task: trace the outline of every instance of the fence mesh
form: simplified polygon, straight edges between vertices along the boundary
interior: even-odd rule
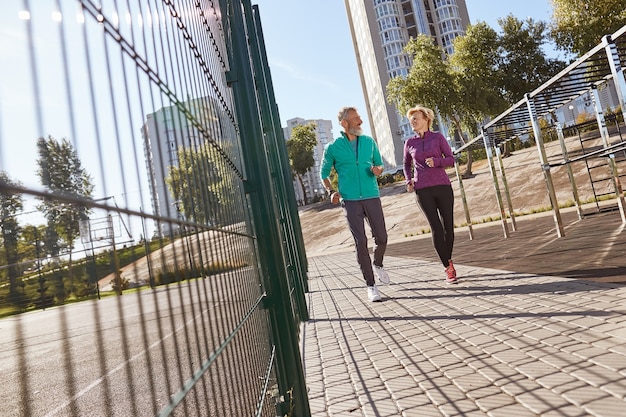
[[[306,318],[298,294],[303,294],[302,265],[298,265],[299,227],[292,213],[294,206],[284,185],[291,182],[280,156],[282,140],[271,132],[263,139],[259,119],[248,130],[257,128],[260,140],[273,139],[269,150],[274,156],[259,155],[256,162],[243,154],[246,141],[257,140],[243,135],[240,105],[232,87],[232,55],[246,56],[253,69],[257,46],[235,52],[231,33],[248,33],[249,36],[261,27],[250,23],[255,13],[247,1],[135,0],[11,0],[3,2],[0,35],[4,53],[0,55],[0,367],[2,416],[273,416],[282,401],[299,406],[298,415],[308,414],[303,382],[298,380],[297,321]],[[277,237],[260,238],[255,193],[278,201],[267,217],[275,220]],[[267,163],[270,188],[250,191],[250,172]],[[277,246],[280,261],[267,268],[262,254]],[[285,294],[287,308],[276,310],[268,295],[275,300]],[[258,109],[265,90],[249,93]]]

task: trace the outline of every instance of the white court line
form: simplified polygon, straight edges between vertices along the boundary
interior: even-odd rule
[[[119,364],[108,372],[103,376],[97,379],[74,395],[71,399],[66,401],[45,415],[44,417],[51,417],[55,415],[85,394],[102,383],[103,379],[108,377],[125,368],[127,365],[145,355],[147,351],[151,350],[187,326],[194,321],[200,316],[204,314],[209,309],[206,309],[187,321],[170,333],[149,346],[147,350],[144,350],[134,355],[128,360]]]

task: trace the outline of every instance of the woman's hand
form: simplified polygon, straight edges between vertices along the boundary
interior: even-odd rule
[[[427,165],[429,167],[434,167],[434,161],[432,157],[425,159],[426,166]]]
[[[406,185],[406,188],[407,192],[413,192],[414,190],[414,186],[412,181]]]

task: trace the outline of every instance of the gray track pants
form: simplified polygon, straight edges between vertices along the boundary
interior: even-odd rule
[[[373,268],[368,248],[366,231],[365,230],[365,219],[368,222],[374,239],[374,264],[378,266],[383,266],[383,259],[387,244],[388,237],[380,198],[374,198],[363,200],[343,200],[342,205],[349,228],[354,238],[356,250],[357,260],[367,285],[371,286],[375,284]]]

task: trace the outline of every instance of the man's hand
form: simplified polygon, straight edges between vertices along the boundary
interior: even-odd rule
[[[372,166],[371,168],[371,172],[376,176],[377,176],[381,175],[384,169],[384,167],[382,166]]]
[[[330,197],[331,204],[338,204],[340,201],[340,194],[337,192],[333,192]]]

